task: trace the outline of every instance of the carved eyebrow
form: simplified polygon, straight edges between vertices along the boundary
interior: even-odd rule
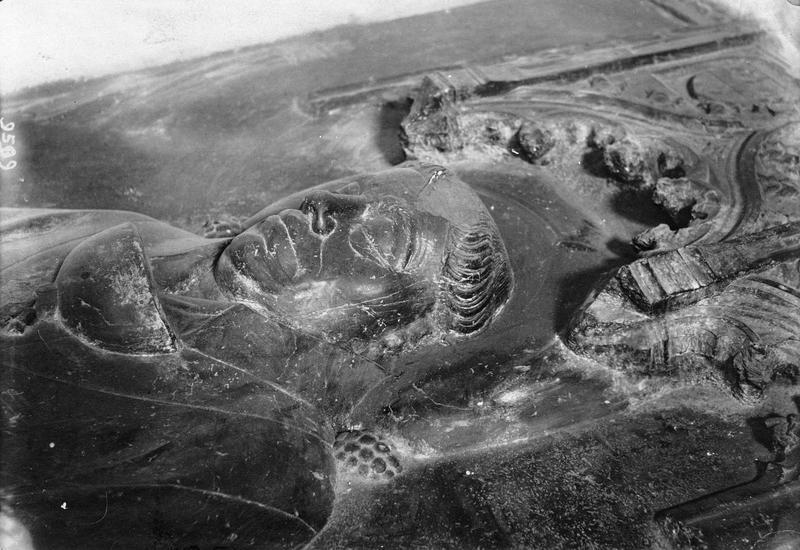
[[[358,195],[362,194],[361,188],[358,182],[350,182],[341,187],[333,192],[340,194],[354,195]]]

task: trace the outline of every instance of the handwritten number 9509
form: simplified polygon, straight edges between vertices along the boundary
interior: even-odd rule
[[[15,135],[11,133],[15,127],[15,122],[6,122],[3,117],[0,117],[0,141],[0,170],[11,170],[17,166],[17,161],[12,159],[17,153],[16,149],[12,146],[15,144]]]

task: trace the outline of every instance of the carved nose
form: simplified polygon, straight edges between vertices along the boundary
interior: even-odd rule
[[[322,236],[328,235],[336,229],[337,224],[343,222],[361,214],[366,206],[366,199],[360,196],[336,194],[326,191],[318,191],[307,194],[299,209],[310,217],[311,230]]]

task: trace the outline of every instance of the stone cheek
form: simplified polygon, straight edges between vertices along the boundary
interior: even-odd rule
[[[88,343],[109,351],[131,354],[171,353],[176,350],[174,336],[165,321],[156,297],[151,274],[140,237],[132,224],[123,224],[103,231],[77,245],[65,259],[56,279],[58,291],[58,316],[69,330]]]

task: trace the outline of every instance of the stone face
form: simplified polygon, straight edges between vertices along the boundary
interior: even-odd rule
[[[513,286],[513,276],[503,241],[487,208],[473,190],[444,167],[425,163],[410,163],[370,176],[355,176],[301,192],[280,202],[288,207],[271,206],[246,222],[246,228],[227,245],[215,267],[215,275],[224,293],[238,300],[253,303],[283,318],[294,328],[319,335],[328,341],[342,343],[360,339],[368,343],[384,336],[410,350],[415,344],[402,329],[412,324],[427,332],[416,337],[435,338],[453,331],[467,335],[483,328],[504,304]]]

